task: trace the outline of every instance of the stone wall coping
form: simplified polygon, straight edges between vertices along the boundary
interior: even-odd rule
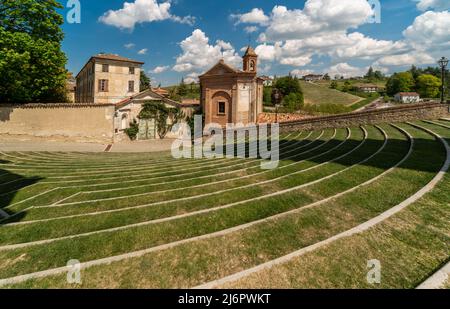
[[[326,116],[315,117],[301,120],[296,120],[279,123],[280,127],[295,125],[305,124],[317,122],[346,119],[352,119],[366,116],[375,115],[394,113],[399,112],[413,110],[431,109],[439,107],[450,107],[446,104],[436,103],[421,103],[419,104],[408,104],[410,105],[392,107],[381,109],[365,111],[334,115]]]
[[[0,103],[0,108],[4,107],[15,108],[29,109],[38,108],[72,108],[101,107],[110,107],[115,106],[114,104],[92,103],[36,103],[18,104]]]

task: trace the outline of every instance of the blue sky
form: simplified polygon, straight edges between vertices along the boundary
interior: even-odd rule
[[[156,83],[167,85],[179,82],[182,77],[193,80],[221,57],[239,68],[241,49],[250,42],[256,49],[261,59],[259,70],[262,75],[283,75],[289,72],[300,75],[312,72],[320,73],[329,72],[333,75],[359,75],[371,65],[387,73],[401,70],[413,64],[426,66],[434,63],[439,56],[450,56],[450,0],[381,0],[381,23],[367,23],[367,18],[373,13],[367,0],[244,0],[127,0],[131,3],[124,8],[124,0],[81,0],[81,24],[63,24],[64,37],[63,48],[68,58],[67,68],[76,74],[91,56],[100,52],[114,53],[145,62],[144,68]],[[70,10],[66,8],[61,12],[64,16]],[[65,6],[68,0],[59,0]]]

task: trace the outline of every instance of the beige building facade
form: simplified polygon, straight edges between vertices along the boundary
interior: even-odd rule
[[[128,97],[134,96],[140,92],[140,74],[141,68],[144,63],[116,55],[108,54],[100,54],[91,57],[76,77],[76,84],[75,103],[88,103],[113,104],[121,101]]]
[[[205,118],[205,124],[216,123],[224,127],[226,124],[231,123],[235,124],[240,123],[244,124],[257,123],[258,115],[263,112],[263,87],[264,79],[257,77],[257,65],[258,57],[253,48],[248,47],[243,59],[243,70],[238,70],[226,64],[224,60],[220,60],[216,65],[204,74],[199,77],[201,90],[201,105]]]

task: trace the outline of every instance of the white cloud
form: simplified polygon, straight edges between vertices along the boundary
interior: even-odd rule
[[[306,55],[306,56],[289,57],[285,57],[280,60],[280,63],[286,65],[297,66],[299,67],[304,66],[310,63],[311,63],[312,59],[311,56]]]
[[[250,23],[262,25],[266,25],[269,20],[269,17],[265,15],[265,14],[263,10],[258,8],[253,8],[250,12],[243,14],[232,14],[231,17],[233,19],[237,19],[237,24],[242,23]]]
[[[416,18],[412,25],[407,28],[403,33],[406,39],[418,48],[423,48],[423,47],[435,49],[438,48],[450,48],[450,11],[436,12],[428,11]]]
[[[131,49],[135,47],[135,44],[133,43],[127,43],[129,44],[125,44],[124,47],[127,49]]]
[[[258,31],[260,29],[256,26],[248,26],[244,28],[244,31],[247,33],[253,33]]]
[[[149,49],[145,48],[138,51],[139,56],[140,55],[144,55],[147,54],[148,50]]]
[[[184,78],[184,82],[187,84],[196,83],[198,82],[198,76],[199,74],[194,72],[189,74]]]
[[[308,37],[313,34],[316,35],[322,32],[339,31],[343,31],[351,28],[355,28],[365,23],[373,13],[372,9],[366,0],[308,0],[305,4],[304,10],[297,9],[291,10],[284,6],[275,6],[272,11],[269,25],[266,31],[266,37],[268,40],[293,39],[299,39]]]
[[[256,47],[255,50],[256,54],[258,55],[260,60],[273,61],[276,59],[276,55],[277,53],[276,49],[277,47],[275,46],[264,44]],[[247,48],[243,48],[244,50]]]
[[[192,35],[188,37],[179,44],[182,50],[182,54],[177,57],[175,66],[173,68],[174,71],[181,72],[202,72],[207,69],[208,69],[222,58],[229,64],[236,66],[240,65],[242,59],[236,52],[231,44],[220,40],[216,41],[216,45],[211,45],[208,38],[202,30],[198,29],[193,31]]]
[[[130,2],[125,2],[122,9],[116,10],[110,10],[104,13],[99,19],[100,22],[123,29],[128,29],[133,30],[136,24],[147,22],[152,22],[166,20],[172,20],[180,23],[193,24],[194,18],[190,16],[182,17],[175,16],[170,13],[171,4],[169,1],[162,3],[158,3],[157,0],[135,0],[135,2],[129,3]]]
[[[435,63],[436,59],[426,53],[418,52],[412,52],[410,53],[394,55],[391,55],[380,58],[376,63],[376,64],[388,66],[406,66],[417,65],[430,64]]]
[[[169,69],[169,66],[159,66],[155,67],[153,70],[149,71],[154,74],[159,74],[164,72]]]
[[[313,74],[315,72],[313,71],[308,69],[304,70],[296,69],[291,71],[291,75],[295,76],[299,78],[303,77],[304,76],[309,74]]]
[[[337,75],[347,77],[345,78],[351,77],[362,76],[366,74],[369,68],[370,67],[365,67],[363,68],[352,66],[347,63],[339,63],[333,66],[332,66],[327,70],[329,75],[333,77]]]
[[[450,1],[446,0],[415,0],[418,1],[417,6],[418,10],[425,11],[429,9],[434,9],[442,11],[445,10],[450,9]]]

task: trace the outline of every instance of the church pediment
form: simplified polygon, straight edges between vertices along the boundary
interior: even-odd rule
[[[221,75],[233,73],[237,73],[238,71],[226,64],[222,61],[220,61],[213,67],[208,71],[202,75],[202,77],[205,76],[217,75]]]

